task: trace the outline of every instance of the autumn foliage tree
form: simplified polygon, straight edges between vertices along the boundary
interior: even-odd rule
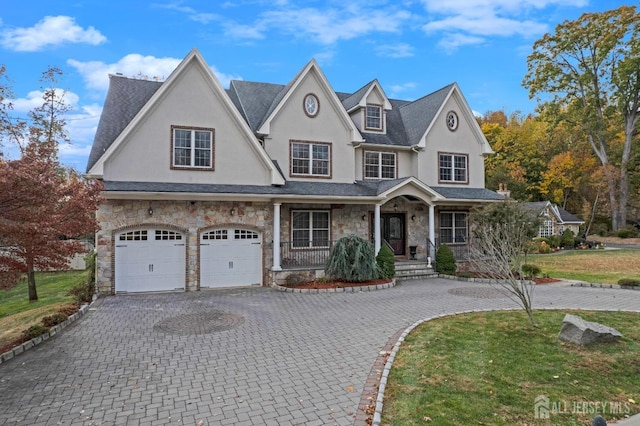
[[[616,9],[599,13],[586,13],[574,21],[566,21],[557,26],[554,33],[546,34],[533,44],[533,52],[527,59],[528,70],[523,82],[531,97],[545,95],[549,98],[541,110],[551,111],[551,115],[558,117],[558,122],[569,123],[583,133],[600,165],[607,185],[613,230],[625,227],[630,193],[630,182],[629,175],[632,168],[632,149],[637,142],[638,127],[640,122],[640,16],[634,6],[622,6]]]
[[[95,211],[100,200],[101,183],[94,181],[86,181],[75,171],[61,166],[57,154],[59,140],[66,140],[65,122],[61,114],[66,110],[57,89],[45,89],[43,97],[43,105],[31,111],[29,122],[9,121],[11,127],[2,134],[5,139],[18,138],[12,142],[20,146],[20,158],[13,160],[0,160],[0,272],[4,272],[4,276],[15,277],[15,273],[27,273],[29,301],[38,301],[35,277],[35,270],[65,269],[68,265],[70,256],[87,251],[85,245],[72,239],[94,233],[98,228]],[[44,81],[54,82],[59,72],[50,68],[44,75]],[[16,132],[16,127],[29,129],[27,133]]]

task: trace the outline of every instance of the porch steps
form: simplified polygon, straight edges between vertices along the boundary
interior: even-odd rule
[[[429,266],[426,261],[414,260],[407,261],[396,261],[395,266],[396,279],[400,280],[419,279],[433,277],[437,277],[438,273],[434,271],[433,265]]]

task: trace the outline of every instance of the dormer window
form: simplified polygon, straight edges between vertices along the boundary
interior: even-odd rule
[[[369,104],[366,106],[365,129],[372,130],[382,130],[382,107],[379,105],[373,105]]]

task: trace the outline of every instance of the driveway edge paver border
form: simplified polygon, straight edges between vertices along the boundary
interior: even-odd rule
[[[396,286],[396,279],[394,278],[388,283],[363,286],[347,286],[339,288],[321,289],[301,289],[282,286],[275,284],[271,287],[282,292],[301,293],[314,294],[323,293],[362,292],[372,291],[392,288]]]
[[[78,311],[68,317],[65,321],[50,328],[49,331],[17,346],[6,352],[0,354],[0,364],[6,362],[29,349],[34,347],[54,336],[78,320],[86,314],[90,308],[99,298],[94,297],[93,301],[89,304],[82,305]]]

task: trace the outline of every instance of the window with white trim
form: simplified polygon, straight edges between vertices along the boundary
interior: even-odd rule
[[[306,210],[294,210],[291,214],[291,226],[292,244],[293,248],[310,248],[329,247],[330,235],[330,220],[328,211]]]
[[[172,126],[172,167],[180,168],[213,169],[213,145],[214,129],[194,128]]]
[[[290,143],[291,167],[291,176],[307,176],[330,177],[331,173],[330,161],[331,157],[331,145],[327,143],[297,142]]]
[[[467,232],[467,212],[440,212],[440,242],[446,244],[465,244],[467,241],[468,230]]]
[[[378,105],[367,105],[366,107],[365,128],[375,130],[382,130],[382,107]]]
[[[392,152],[387,152],[365,151],[364,156],[364,164],[365,178],[378,179],[392,179],[396,178],[396,154]]]
[[[542,237],[548,237],[552,235],[553,235],[553,221],[549,219],[543,219],[541,223],[539,229],[539,236]]]
[[[456,154],[440,153],[439,158],[439,181],[441,182],[468,183],[468,155],[464,154]]]

